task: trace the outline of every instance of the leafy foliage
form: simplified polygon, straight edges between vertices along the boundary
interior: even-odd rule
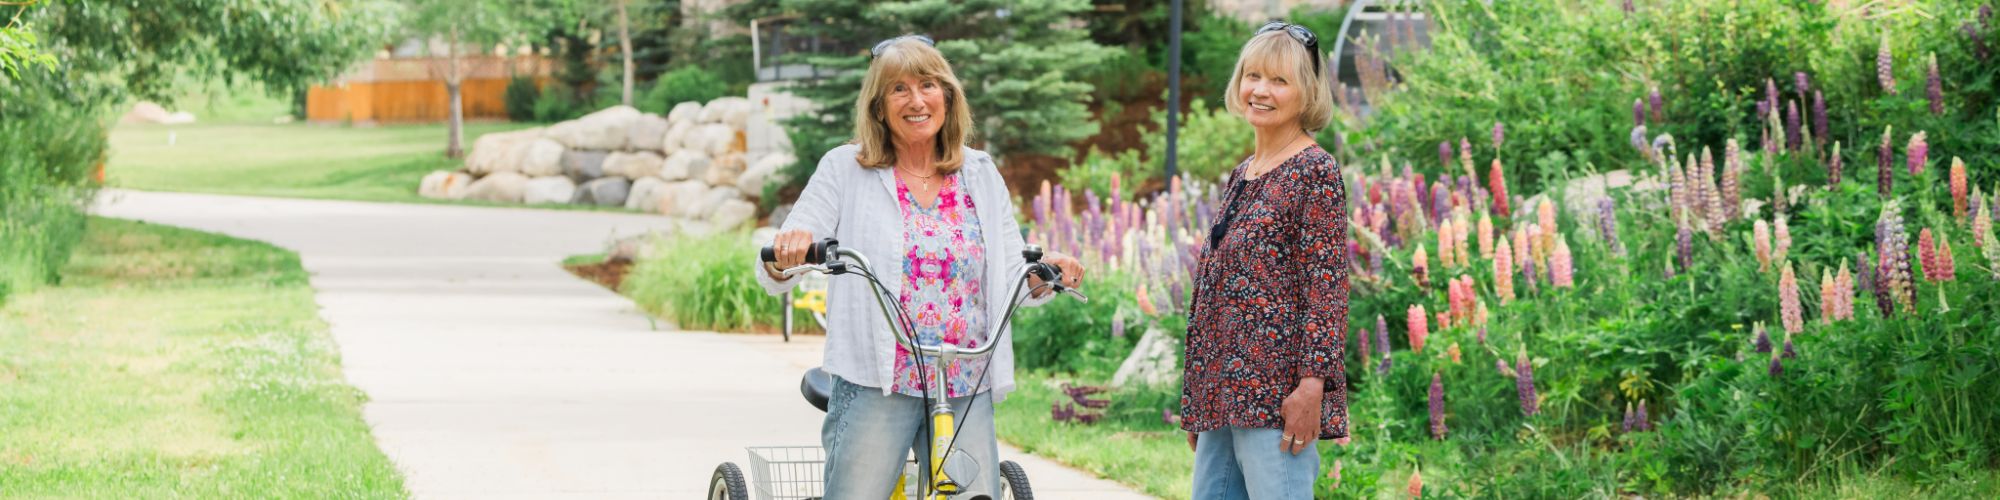
[[[704,103],[722,96],[726,88],[726,83],[712,73],[700,67],[688,66],[668,72],[660,77],[637,106],[644,111],[663,114],[671,110],[677,104],[690,101]]]

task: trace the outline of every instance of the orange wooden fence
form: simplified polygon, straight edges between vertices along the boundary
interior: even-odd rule
[[[331,85],[310,87],[307,97],[307,117],[309,121],[324,123],[407,123],[440,122],[448,120],[450,103],[443,81],[432,76],[429,59],[377,59]],[[506,60],[495,57],[481,64],[472,64],[460,91],[465,119],[507,119],[503,94],[511,78],[510,73],[534,77],[538,88],[548,80],[546,62],[538,58]]]

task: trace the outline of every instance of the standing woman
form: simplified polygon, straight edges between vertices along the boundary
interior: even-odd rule
[[[876,44],[855,105],[854,141],[825,153],[773,244],[777,263],[763,266],[756,279],[774,296],[796,286],[798,278],[785,279],[778,270],[802,265],[810,244],[829,235],[879,262],[874,272],[908,312],[918,344],[951,344],[967,350],[998,340],[987,335],[1011,300],[1024,245],[1008,188],[989,155],[963,145],[973,122],[962,86],[930,38],[910,34]],[[954,452],[944,468],[963,483],[966,498],[998,495],[997,443],[993,425],[993,404],[1014,387],[1011,347],[1002,343],[988,359],[958,360],[946,368],[944,387],[928,387],[911,352],[895,342],[867,283],[850,279],[829,282],[824,369],[835,378],[822,430],[826,500],[878,500],[889,497],[913,447],[920,463],[928,463],[925,397],[948,399],[962,421]],[[1062,269],[1064,285],[1078,286],[1085,271],[1073,257],[1050,252],[1043,260]],[[1045,290],[1022,305],[1038,305],[1054,297]]]
[[[1225,209],[1210,233],[1208,249],[1202,253],[1187,337],[1181,423],[1195,452],[1194,499],[1311,499],[1320,464],[1316,443],[1320,440],[1345,440],[1347,431],[1343,352],[1348,306],[1345,190],[1338,164],[1312,138],[1331,121],[1332,102],[1314,33],[1301,26],[1272,21],[1244,45],[1226,92],[1228,110],[1241,116],[1255,129],[1255,153],[1232,170],[1223,200]]]

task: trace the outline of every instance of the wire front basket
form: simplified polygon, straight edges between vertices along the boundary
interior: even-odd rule
[[[770,500],[803,500],[822,497],[823,493],[825,452],[819,446],[770,446],[747,448],[750,460],[750,478],[756,498]],[[905,492],[907,498],[918,498],[917,481],[906,481]],[[911,476],[915,467],[914,463],[905,463],[905,478]]]

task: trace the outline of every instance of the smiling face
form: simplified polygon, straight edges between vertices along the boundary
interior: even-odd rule
[[[938,80],[913,74],[907,74],[887,83],[882,99],[883,107],[879,116],[887,125],[896,143],[904,144],[927,143],[935,140],[947,115],[945,88]]]
[[[1242,112],[1248,122],[1255,128],[1263,130],[1273,130],[1298,124],[1302,108],[1296,83],[1299,79],[1290,71],[1259,66],[1276,66],[1265,64],[1244,68],[1236,84],[1237,90],[1235,97],[1242,106]]]

